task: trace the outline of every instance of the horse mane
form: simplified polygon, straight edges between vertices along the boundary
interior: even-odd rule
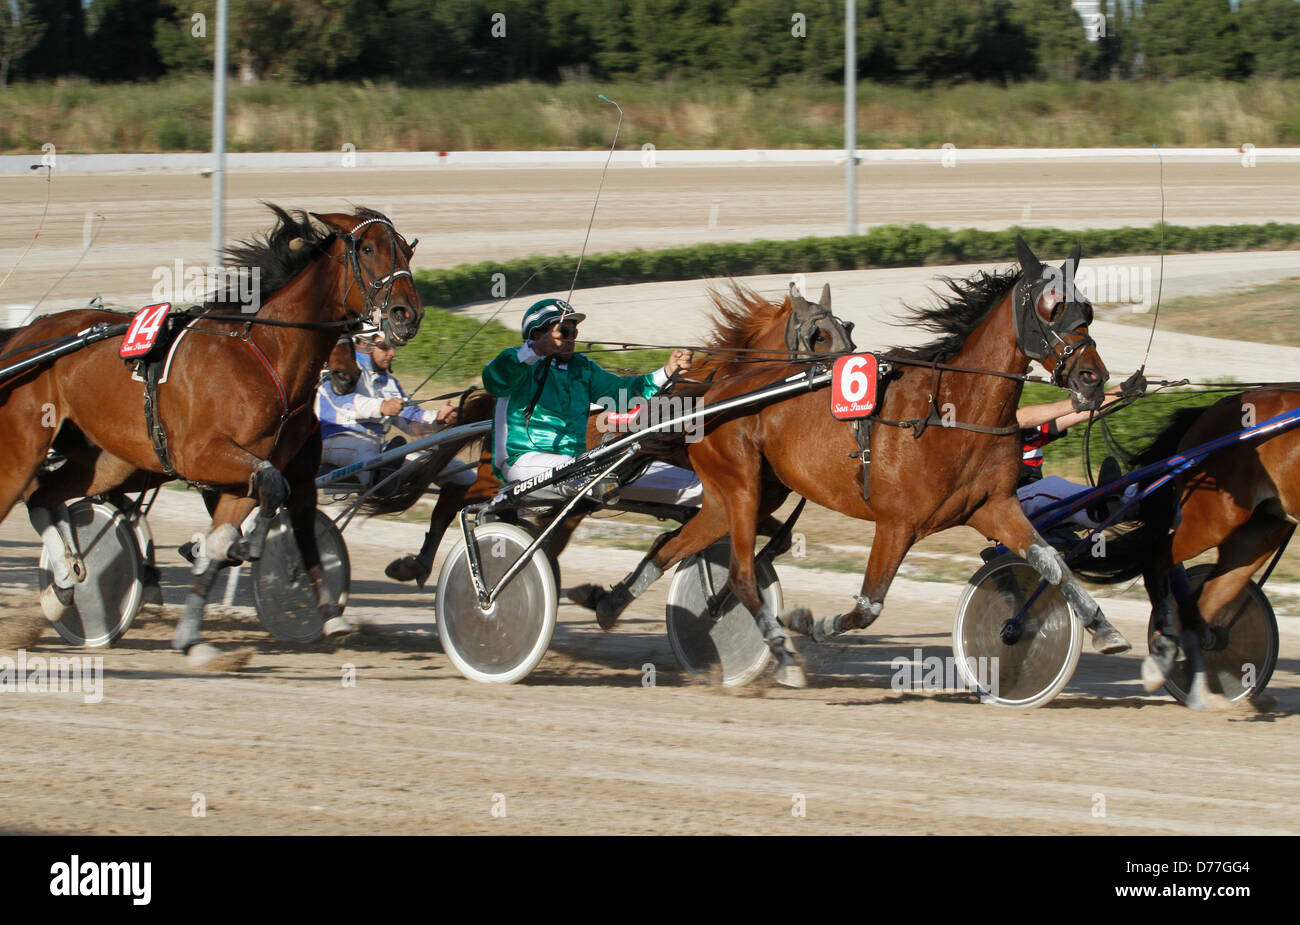
[[[891,353],[928,362],[947,359],[959,352],[970,334],[979,326],[1018,280],[1022,272],[1017,267],[993,272],[979,271],[966,278],[940,277],[940,281],[951,290],[951,295],[935,294],[940,300],[938,304],[923,306],[906,306],[906,316],[899,324],[920,327],[940,335],[937,339],[923,346],[908,348],[891,348]]]
[[[332,241],[335,233],[317,223],[303,210],[286,211],[274,203],[262,203],[276,215],[276,223],[267,235],[254,235],[224,250],[223,256],[227,266],[254,268],[258,271],[258,302],[264,304],[323,252]],[[356,214],[362,218],[387,218],[381,212],[364,208],[356,208]],[[205,302],[205,307],[218,307],[231,303],[220,294]],[[298,238],[305,244],[295,250],[290,244]]]
[[[730,278],[728,282],[730,291],[725,291],[713,285],[708,286],[707,294],[714,307],[712,334],[705,340],[705,347],[719,351],[721,355],[707,358],[703,365],[725,367],[736,363],[740,355],[730,351],[744,350],[774,321],[790,312],[791,307],[788,295],[780,304],[771,302],[752,289]]]

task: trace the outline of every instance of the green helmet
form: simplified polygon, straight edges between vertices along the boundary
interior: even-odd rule
[[[585,314],[575,312],[571,305],[561,298],[547,298],[539,301],[530,306],[524,314],[522,324],[522,335],[525,342],[531,340],[535,333],[554,322],[564,319],[579,323],[587,318]]]

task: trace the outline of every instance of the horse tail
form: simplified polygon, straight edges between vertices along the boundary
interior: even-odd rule
[[[382,497],[372,496],[362,504],[361,511],[367,515],[400,513],[407,510],[421,498],[436,475],[462,450],[471,449],[480,455],[487,435],[477,435],[453,446],[445,446],[430,452],[404,477],[400,485],[392,494]],[[470,424],[492,419],[495,408],[495,398],[482,389],[471,387],[460,396],[457,424]]]

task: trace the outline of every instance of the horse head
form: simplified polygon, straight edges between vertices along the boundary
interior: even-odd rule
[[[1093,319],[1093,305],[1073,285],[1082,249],[1077,243],[1061,267],[1044,266],[1018,234],[1015,241],[1022,274],[1012,292],[1014,324],[1018,350],[1026,356],[1041,363],[1051,376],[1053,384],[1069,389],[1075,410],[1090,410],[1100,407],[1109,374],[1088,331]]]
[[[335,394],[340,396],[353,393],[360,378],[361,370],[356,358],[354,345],[350,334],[339,338],[327,359],[325,373]]]
[[[853,323],[843,321],[832,313],[830,288],[828,284],[824,285],[820,299],[816,303],[808,302],[799,291],[797,285],[792,281],[789,292],[790,313],[785,330],[785,344],[790,353],[790,360],[794,361],[800,354],[821,353],[851,353],[855,348],[851,335]]]
[[[394,346],[401,346],[409,342],[418,331],[423,315],[420,297],[415,287],[409,263],[418,240],[408,244],[384,215],[362,208],[354,215],[337,213],[325,214],[311,213],[312,217],[327,226],[333,233],[328,252],[332,259],[343,261],[346,279],[342,304],[349,311],[363,317],[379,329]]]

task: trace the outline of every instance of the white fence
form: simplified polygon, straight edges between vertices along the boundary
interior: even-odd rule
[[[581,167],[603,164],[607,151],[507,151],[377,152],[343,150],[332,152],[227,153],[226,168],[230,171],[248,171],[317,169],[544,168]],[[862,163],[897,163],[958,165],[980,162],[1006,163],[1049,160],[1084,160],[1143,161],[1156,159],[1155,148],[970,149],[949,147],[926,149],[859,149],[857,155]],[[810,166],[844,164],[844,149],[663,150],[648,148],[615,152],[613,163],[618,166],[693,167],[728,167],[762,165]],[[212,169],[211,153],[65,154],[54,152],[55,168],[63,173],[94,173],[148,171],[202,171]],[[1170,148],[1159,151],[1167,159],[1204,161],[1300,162],[1300,148],[1256,148],[1248,145],[1241,148]],[[36,150],[30,155],[0,155],[0,175],[22,174],[48,157]]]

